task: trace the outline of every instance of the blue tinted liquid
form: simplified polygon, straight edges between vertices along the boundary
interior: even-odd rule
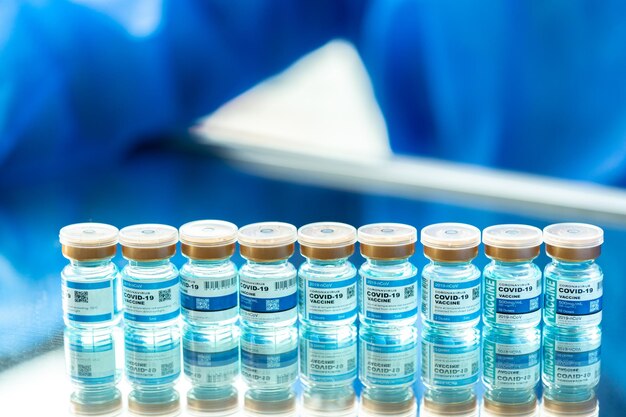
[[[480,293],[481,279],[479,270],[470,262],[439,262],[431,261],[424,269],[422,273],[422,302],[421,310],[423,322],[431,327],[450,328],[465,328],[474,326],[479,323],[481,306]]]
[[[360,276],[358,283],[358,292],[359,318],[360,322],[371,326],[384,327],[403,327],[413,325],[417,318],[418,299],[417,294],[417,268],[406,259],[388,261],[370,260],[363,264],[359,270]]]
[[[600,361],[601,331],[599,326],[576,329],[545,326],[543,330],[543,364],[542,379],[545,387],[544,395],[553,400],[566,402],[583,401],[592,397],[600,377]]]
[[[139,329],[141,328],[125,327],[125,366],[126,376],[133,389],[129,396],[129,400],[136,403],[149,405],[170,403],[178,401],[178,392],[173,388],[180,375],[181,365],[180,332],[177,326],[173,325],[165,328]]]
[[[460,329],[447,329],[435,328],[425,325],[422,332],[422,381],[425,388],[425,398],[434,403],[461,403],[466,402],[474,398],[474,391],[479,378],[480,352],[480,331],[474,328]]]
[[[61,274],[62,282],[64,321],[66,325],[78,328],[87,328],[110,327],[119,322],[119,313],[120,309],[118,294],[119,284],[117,267],[109,259],[97,261],[73,261],[63,269]]]
[[[545,297],[543,318],[546,325],[575,328],[596,326],[600,324],[602,317],[603,274],[599,266],[592,260],[581,262],[567,262],[554,259],[551,263],[546,266],[544,273],[544,291]]]
[[[238,278],[236,265],[228,259],[216,261],[202,261],[190,259],[180,270],[181,313],[186,322],[198,326],[221,326],[231,324],[238,320]]]
[[[482,352],[483,364],[482,377],[486,390],[485,397],[492,402],[514,404],[524,404],[532,401],[536,398],[535,391],[540,378],[540,362],[541,334],[538,328],[519,330],[503,329],[486,326],[483,329],[483,347]]]
[[[311,259],[301,265],[298,273],[299,279],[299,313],[300,321],[318,326],[326,326],[331,327],[354,323],[357,313],[357,300],[356,289],[357,285],[356,268],[346,259],[341,259],[329,261],[321,261]]]
[[[542,288],[541,277],[541,271],[533,262],[505,262],[494,260],[485,267],[483,274],[483,323],[502,328],[525,328],[537,326],[541,321]]]
[[[139,262],[131,260],[122,270],[122,280],[124,304],[125,308],[124,321],[127,326],[146,329],[165,328],[177,322],[180,312],[180,298],[178,269],[168,260]]]
[[[240,315],[242,323],[248,327],[263,329],[279,328],[293,325],[297,320],[297,270],[286,260],[273,262],[257,262],[249,261],[240,269]]]

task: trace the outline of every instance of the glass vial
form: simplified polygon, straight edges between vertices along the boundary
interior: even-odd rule
[[[544,271],[545,289],[544,321],[547,325],[563,327],[584,327],[600,325],[602,317],[603,273],[595,261],[600,255],[603,238],[603,231],[599,227],[587,224],[575,223],[561,223],[548,226],[544,229],[544,240],[546,244],[546,253],[552,258],[552,262],[546,266]]]
[[[380,327],[401,327],[413,325],[417,318],[418,297],[417,292],[417,269],[408,259],[414,254],[417,235],[416,229],[408,225],[392,223],[379,223],[363,226],[358,229],[358,239],[362,256],[366,258],[366,262],[360,267],[359,292],[359,318],[360,322],[368,325]]]
[[[472,327],[480,322],[481,301],[480,293],[481,281],[480,272],[472,262],[477,255],[481,237],[480,230],[473,226],[459,223],[440,223],[425,227],[421,232],[421,242],[424,247],[424,255],[431,261],[425,267],[422,273],[422,321],[430,326],[443,327]]]
[[[125,309],[124,318],[126,326],[146,328],[166,327],[176,323],[180,312],[179,274],[177,269],[169,260],[175,255],[178,238],[178,232],[176,228],[169,226],[157,224],[141,224],[123,228],[120,232],[119,237],[123,256],[129,261],[122,271],[123,296]]]
[[[496,225],[484,229],[482,236],[486,256],[493,260],[483,269],[483,323],[502,328],[525,328],[537,326],[541,321],[542,288],[541,271],[532,261],[539,255],[542,238],[542,231],[535,227],[523,225]]]
[[[181,245],[181,252],[189,260],[180,270],[181,313],[186,322],[196,326],[222,326],[234,323],[238,320],[238,279],[236,266],[230,259],[234,253],[238,227],[228,222],[216,220],[202,220],[188,223],[180,227],[179,232]]]
[[[299,316],[301,322],[319,326],[332,327],[354,323],[357,313],[357,297],[356,292],[357,286],[356,269],[348,259],[353,253],[356,240],[356,229],[348,224],[325,222],[309,224],[300,228],[298,232],[298,238],[301,253],[306,259],[299,269]]]
[[[78,328],[110,327],[117,322],[119,313],[117,292],[118,284],[118,271],[111,259],[115,256],[118,240],[118,229],[110,225],[98,223],[81,223],[63,227],[60,231],[59,236],[63,255],[71,262],[63,270],[61,274],[62,285],[64,321],[66,325]]]

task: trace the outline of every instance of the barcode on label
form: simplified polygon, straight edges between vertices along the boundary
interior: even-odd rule
[[[167,363],[161,364],[161,375],[164,376],[169,375],[174,373],[174,367],[173,362],[171,362]]]
[[[278,291],[279,290],[289,289],[290,288],[295,286],[296,284],[296,278],[291,278],[291,279],[280,281],[275,282],[274,285],[274,290]]]
[[[277,376],[277,384],[283,384],[289,382],[290,382],[290,374],[283,374]]]
[[[602,288],[603,282],[602,280],[598,282],[597,285],[597,290],[601,290]]]
[[[479,366],[478,362],[473,362],[472,365],[471,370],[471,374],[474,374],[478,372],[478,366]]]
[[[171,296],[171,289],[167,289],[165,290],[159,290],[159,302],[169,301],[172,299]]]
[[[222,289],[235,286],[237,281],[236,277],[232,277],[232,278],[213,281],[206,281],[204,282],[204,286],[205,290],[215,290]]]
[[[415,287],[414,285],[410,285],[410,286],[404,288],[404,297],[405,299],[414,297],[415,295]]]
[[[355,286],[350,286],[352,287],[348,287],[346,292],[347,296],[347,299],[353,298],[355,295]]]
[[[414,373],[414,362],[408,362],[404,364],[404,375],[410,375]]]
[[[92,369],[91,365],[78,364],[78,376],[81,377],[91,377],[92,375]]]
[[[79,291],[75,290],[74,293],[74,301],[77,303],[88,303],[89,301],[89,292],[87,291]]]
[[[472,289],[472,300],[478,299],[480,295],[480,288],[477,286]]]
[[[350,358],[347,362],[347,368],[348,370],[352,370],[356,368],[356,359],[354,358]]]

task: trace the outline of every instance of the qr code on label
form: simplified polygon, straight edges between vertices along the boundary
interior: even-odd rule
[[[595,300],[591,301],[589,305],[590,305],[590,312],[595,312],[599,310],[600,308],[599,301],[601,300]]]
[[[87,291],[74,291],[74,299],[76,303],[88,303],[89,301],[89,292]]]
[[[161,364],[161,374],[162,376],[169,375],[174,373],[174,366],[173,362],[171,362],[167,363]]]
[[[348,287],[346,291],[347,297],[347,299],[353,298],[355,295],[355,286],[350,286],[352,287]]]
[[[269,311],[275,311],[279,309],[279,300],[277,299],[270,299],[266,300],[266,310]]]
[[[479,363],[477,362],[473,362],[471,368],[471,374],[474,374],[478,372]]]
[[[415,371],[415,366],[414,362],[408,362],[404,364],[404,375],[410,375],[414,373]]]
[[[78,376],[81,377],[91,377],[92,375],[92,369],[91,365],[78,364]]]
[[[480,295],[480,288],[477,286],[472,289],[472,300],[478,299]]]
[[[210,308],[210,300],[206,298],[197,298],[196,301],[196,309],[199,310],[209,310]]]
[[[170,301],[171,299],[171,289],[166,289],[168,290],[159,290],[159,302]]]
[[[410,298],[415,296],[415,287],[416,286],[412,285],[404,288],[404,297],[405,299]]]
[[[268,356],[267,359],[267,367],[270,368],[279,368],[281,365],[279,356]]]
[[[356,359],[354,358],[350,358],[347,362],[347,368],[348,370],[352,370],[356,368]]]
[[[537,298],[533,299],[531,299],[529,304],[530,310],[537,310],[539,307],[539,299]]]

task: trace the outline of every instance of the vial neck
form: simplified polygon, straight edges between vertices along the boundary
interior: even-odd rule
[[[92,268],[105,267],[111,264],[112,260],[112,258],[108,258],[106,259],[96,260],[84,261],[74,260],[70,260],[70,264],[74,267],[79,268]]]
[[[431,260],[431,264],[437,267],[467,267],[472,265],[473,258],[472,260],[462,261],[446,261],[446,262]]]
[[[579,261],[572,261],[553,258],[552,263],[562,268],[571,269],[586,268],[591,266],[595,263],[595,259]]]
[[[342,258],[325,260],[321,260],[317,259],[307,258],[307,262],[312,265],[320,266],[337,265],[344,265],[348,260],[348,258]]]
[[[281,259],[283,260],[265,261],[259,261],[247,260],[247,264],[250,265],[274,266],[283,266],[288,264],[289,260],[290,259]]]
[[[499,260],[493,259],[492,263],[497,266],[508,267],[512,267],[527,266],[531,264],[532,264],[532,260],[514,261],[509,261]]]
[[[390,266],[401,265],[407,263],[409,258],[403,258],[399,259],[368,259],[367,261],[370,265],[375,266],[379,266],[383,267],[386,266]]]
[[[229,263],[230,262],[230,258],[224,258],[226,259],[222,259],[214,260],[216,259],[206,260],[190,259],[189,258],[188,263],[193,266],[204,267],[212,267],[224,265]]]
[[[157,267],[167,266],[170,264],[170,260],[171,259],[167,258],[166,259],[156,260],[144,261],[130,260],[128,261],[130,266],[133,267],[154,268]]]

